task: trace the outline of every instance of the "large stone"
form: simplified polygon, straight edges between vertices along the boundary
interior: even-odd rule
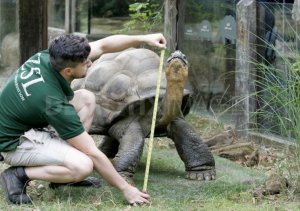
[[[3,75],[8,75],[13,72],[13,71],[19,67],[20,54],[19,47],[19,34],[17,33],[10,33],[5,36],[2,42],[1,49],[1,58],[2,64],[4,67],[4,72],[1,72],[0,74]]]

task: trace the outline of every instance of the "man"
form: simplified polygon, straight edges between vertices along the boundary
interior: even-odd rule
[[[91,61],[95,60],[105,53],[116,52],[145,43],[160,48],[166,48],[166,41],[162,34],[150,34],[133,36],[121,35],[115,35],[94,42],[88,43],[87,39],[76,35],[63,35],[52,41],[48,50],[42,51],[33,56],[20,67],[7,83],[0,96],[0,149],[5,163],[12,166],[1,173],[1,183],[9,201],[14,204],[31,203],[31,198],[26,193],[26,185],[31,180],[42,180],[54,183],[74,183],[82,181],[95,169],[107,182],[119,189],[130,204],[139,203],[149,203],[150,196],[146,193],[141,192],[136,188],[128,184],[116,171],[108,159],[97,147],[88,132],[91,125],[96,105],[94,95],[86,90],[71,91],[70,84],[73,79],[85,77],[87,70],[91,65]],[[57,133],[44,129],[48,125],[52,126]]]

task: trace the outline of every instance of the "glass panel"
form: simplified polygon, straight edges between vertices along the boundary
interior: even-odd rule
[[[139,1],[133,0],[114,0],[110,1],[100,0],[69,0],[69,12],[71,13],[69,19],[70,26],[70,31],[90,34],[89,37],[97,39],[112,34],[116,34],[120,33],[125,34],[141,34],[151,32],[163,32],[163,0],[154,1],[148,0]],[[65,7],[66,1],[56,0],[48,1],[48,25],[50,28],[50,36],[53,29],[54,34],[58,32],[58,29],[65,30]]]
[[[105,36],[111,34],[142,34],[150,32],[163,32],[163,18],[162,20],[163,12],[163,0],[154,1],[148,0],[143,0],[139,1],[133,0],[113,0],[109,1],[101,0],[91,0],[91,6],[90,13],[91,17],[90,22],[90,34],[101,36]]]
[[[48,2],[48,26],[51,27],[63,29],[65,28],[65,0],[51,0],[49,1]]]
[[[297,97],[299,94],[297,90],[299,74],[296,67],[300,57],[299,53],[300,45],[299,34],[300,30],[299,26],[293,18],[292,11],[293,4],[259,3],[259,34],[260,42],[258,46],[259,55],[258,62],[258,76],[257,87],[260,92],[258,96],[258,103],[259,109],[257,112],[257,116],[259,128],[264,132],[268,132],[279,135],[291,138],[295,136],[296,118],[298,114]]]
[[[116,31],[121,29],[123,25],[129,18],[129,12],[128,10],[129,4],[135,2],[133,1],[124,1],[114,0],[110,1],[100,0],[90,0],[92,1],[91,16],[90,24],[91,22],[90,34],[94,34],[103,35],[111,34]]]
[[[189,79],[191,88],[194,93],[194,97],[195,101],[193,110],[197,112],[208,111],[221,112],[230,107],[231,98],[234,96],[235,82],[235,62],[236,40],[236,23],[235,19],[236,1],[212,0],[187,0],[185,12],[184,31],[183,51],[187,56],[190,63],[190,68]]]
[[[88,31],[88,18],[89,12],[88,8],[89,4],[89,0],[70,0],[69,2],[70,20],[69,20],[71,27],[71,31],[78,32],[87,33]],[[66,1],[64,0],[50,0],[52,1],[48,1],[48,26],[51,27],[50,30],[54,30],[51,28],[54,28],[64,30],[65,28],[65,5]]]
[[[75,31],[77,32],[88,33],[88,29],[89,5],[89,0],[77,0],[75,6]]]
[[[57,36],[61,35],[65,33],[65,0],[49,0],[48,3],[48,42],[49,40],[48,44]]]

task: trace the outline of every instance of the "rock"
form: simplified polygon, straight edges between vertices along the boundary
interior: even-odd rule
[[[216,148],[223,145],[230,145],[233,141],[229,136],[228,132],[226,131],[223,132],[212,137],[205,140],[204,139],[204,143],[210,147],[211,148]]]
[[[260,197],[268,195],[272,195],[279,194],[283,191],[287,189],[289,186],[288,180],[286,178],[279,174],[274,172],[271,172],[271,173],[268,177],[263,185],[257,188],[253,191],[253,196],[256,197]]]
[[[266,194],[271,195],[275,194],[279,194],[280,192],[284,190],[289,186],[288,183],[287,179],[281,175],[274,173],[272,173],[267,179],[265,183]]]
[[[255,149],[249,156],[247,155],[245,156],[246,160],[245,163],[244,161],[245,166],[250,167],[257,165],[259,162],[259,153],[258,149]]]
[[[6,69],[5,75],[9,75],[19,67],[20,63],[20,54],[19,49],[20,51],[19,42],[19,34],[17,33],[9,33],[11,34],[7,34],[4,38],[1,45],[1,61],[3,66],[8,68]]]
[[[243,142],[245,143],[237,143],[232,145],[226,146],[225,146],[212,150],[213,153],[221,157],[229,159],[233,161],[238,161],[242,163],[246,162],[247,160],[247,156],[251,155],[255,150],[251,143],[247,142]]]

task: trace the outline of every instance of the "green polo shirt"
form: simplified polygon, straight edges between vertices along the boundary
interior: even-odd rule
[[[74,137],[84,132],[84,129],[75,109],[68,101],[73,98],[74,94],[69,84],[58,72],[54,70],[49,62],[49,52],[46,50],[38,53],[33,56],[21,66],[9,80],[3,90],[0,96],[0,151],[4,152],[14,150],[18,145],[20,136],[25,132],[32,128],[40,128],[49,125],[55,128],[62,139],[66,140]]]

